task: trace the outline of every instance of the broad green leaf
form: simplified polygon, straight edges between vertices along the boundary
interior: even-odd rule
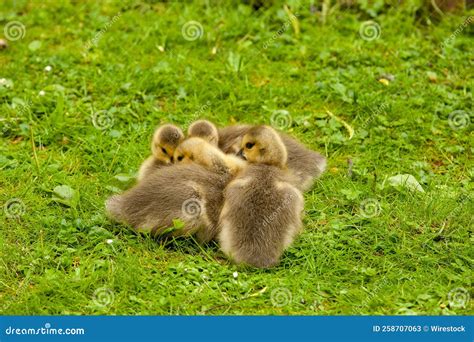
[[[421,192],[424,192],[423,188],[415,178],[415,177],[409,174],[398,174],[400,175],[393,176],[389,178],[388,179],[389,184],[394,187],[400,188],[400,187],[409,189],[410,190]]]
[[[28,46],[28,47],[31,51],[35,51],[41,48],[42,44],[42,42],[38,40],[35,40],[31,42]]]

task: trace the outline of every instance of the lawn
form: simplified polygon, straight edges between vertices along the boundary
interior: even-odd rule
[[[183,2],[126,1],[122,2],[6,1],[0,5],[0,35],[9,46],[0,50],[0,110],[1,114],[0,177],[0,314],[156,314],[160,315],[283,314],[323,315],[346,314],[409,314],[460,315],[473,314],[473,124],[473,11],[441,15],[411,1],[392,8],[381,1],[345,7],[332,3],[326,12],[318,2],[295,1],[281,2],[256,10],[242,2],[197,1]],[[189,237],[161,243],[110,220],[105,215],[104,200],[132,186],[140,163],[149,155],[149,141],[156,125],[169,122],[185,128],[197,118],[206,118],[221,126],[236,123],[271,124],[328,157],[328,170],[305,195],[304,232],[285,253],[279,266],[265,270],[236,266],[226,259],[215,244],[201,246]]]

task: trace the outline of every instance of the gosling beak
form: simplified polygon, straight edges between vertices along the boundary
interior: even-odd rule
[[[246,156],[244,154],[243,148],[242,150],[241,148],[237,154],[237,156],[245,160],[246,160]]]
[[[172,155],[170,158],[170,162],[173,163],[174,162],[174,158]]]

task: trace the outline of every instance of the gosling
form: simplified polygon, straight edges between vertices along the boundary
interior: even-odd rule
[[[249,129],[241,141],[241,148],[238,153],[242,157],[249,163],[228,185],[224,192],[224,204],[220,215],[218,239],[222,251],[236,262],[250,265],[261,268],[271,267],[277,265],[284,250],[291,244],[295,237],[302,230],[301,216],[304,206],[303,198],[300,190],[293,185],[295,181],[294,176],[286,167],[288,157],[284,142],[276,131],[267,126],[257,126]]]
[[[176,163],[187,164],[192,163],[196,163],[204,167],[208,170],[218,173],[228,173],[232,175],[236,175],[240,171],[246,166],[246,162],[237,156],[225,154],[215,146],[202,138],[192,137],[185,140],[176,148],[174,156]]]
[[[212,172],[197,164],[173,164],[149,175],[123,194],[111,196],[106,202],[106,211],[109,217],[115,221],[132,226],[136,231],[149,233],[153,236],[185,236],[196,235],[197,240],[202,243],[215,239],[218,231],[218,222],[223,203],[223,191],[231,178],[231,174],[219,174]],[[173,227],[176,219],[180,220],[185,224],[182,228],[169,231]]]
[[[215,125],[209,121],[205,120],[199,120],[190,125],[188,129],[188,137],[198,137],[203,139],[215,146],[218,146],[218,139],[219,141],[218,131]]]
[[[151,144],[152,155],[143,162],[139,170],[137,179],[139,182],[156,170],[173,163],[173,157],[175,149],[184,139],[184,135],[181,129],[171,124],[165,124],[155,130]]]
[[[310,189],[317,178],[325,171],[327,162],[325,157],[318,153],[309,149],[294,139],[283,133],[279,132],[279,135],[286,148],[288,156],[287,164],[288,169],[295,175],[293,185],[302,191],[306,191]],[[255,126],[247,125],[235,125],[218,129],[218,135],[219,139],[218,146],[225,153],[230,153],[234,154],[238,152],[240,148],[242,137],[251,130]]]

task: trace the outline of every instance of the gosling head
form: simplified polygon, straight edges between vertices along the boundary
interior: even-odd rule
[[[152,140],[151,147],[152,153],[156,159],[166,164],[172,163],[175,150],[184,138],[184,135],[180,128],[170,124],[166,124],[158,128],[155,132]]]
[[[197,157],[196,153],[204,152],[203,151],[207,142],[200,138],[196,137],[192,137],[183,141],[176,149],[174,153],[174,159],[176,163],[192,163]]]
[[[215,125],[209,121],[205,120],[198,120],[192,124],[188,129],[188,137],[198,137],[203,139],[215,146],[217,146],[218,142],[218,133],[217,129]]]
[[[240,156],[251,163],[260,163],[280,167],[284,167],[287,162],[287,150],[278,133],[272,128],[268,126],[257,126],[250,129],[244,136],[241,143],[241,148],[238,154]]]

